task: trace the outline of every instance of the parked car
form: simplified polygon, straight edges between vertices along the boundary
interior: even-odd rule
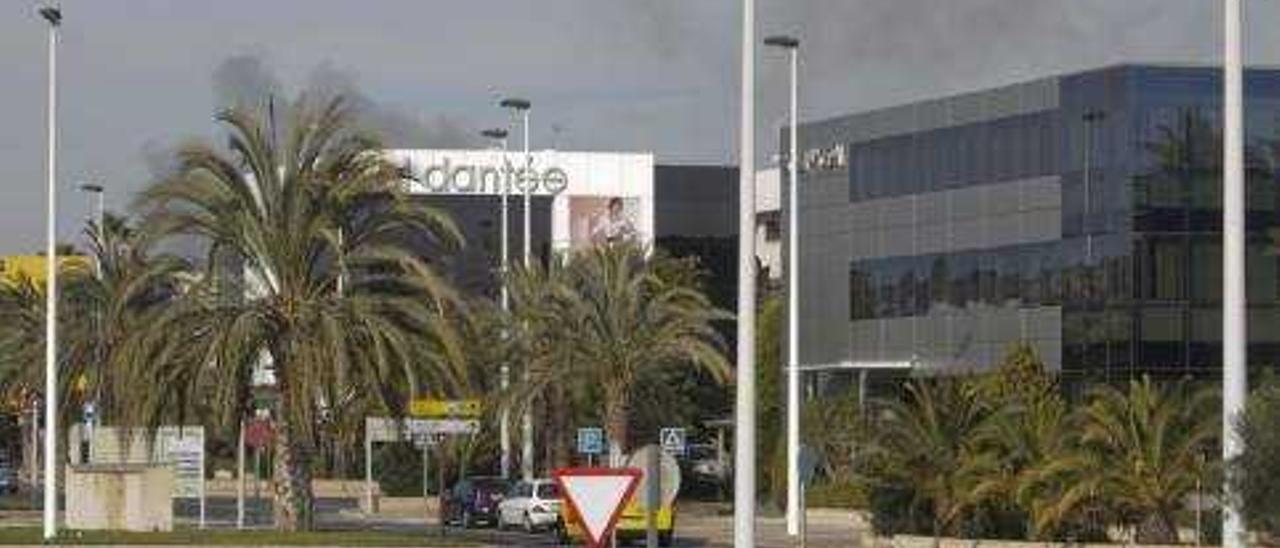
[[[531,481],[522,481],[515,484],[498,507],[497,528],[502,529],[508,527],[521,526],[528,532],[552,528],[557,522],[562,501],[558,486],[550,479],[538,479]]]
[[[11,494],[17,492],[18,488],[18,480],[17,475],[14,469],[6,464],[0,464],[0,494]]]
[[[721,460],[715,446],[704,444],[691,444],[688,450],[688,454],[685,460],[688,464],[694,480],[709,482],[726,482],[729,478],[727,463]]]
[[[496,525],[498,507],[509,487],[508,481],[497,477],[471,477],[459,481],[446,494],[442,501],[442,515],[445,522],[469,528],[481,525]]]

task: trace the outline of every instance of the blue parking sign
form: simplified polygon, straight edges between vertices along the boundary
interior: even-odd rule
[[[577,447],[578,453],[586,455],[599,455],[603,453],[604,445],[604,433],[602,428],[596,427],[584,427],[577,430]]]

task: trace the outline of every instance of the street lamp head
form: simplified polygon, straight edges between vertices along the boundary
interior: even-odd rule
[[[105,189],[102,185],[89,183],[83,183],[78,185],[78,189],[84,192],[95,193],[103,193]]]
[[[777,47],[787,49],[797,49],[799,46],[799,40],[791,36],[779,35],[771,36],[764,39],[764,44],[767,46]]]
[[[504,108],[510,108],[519,111],[531,109],[531,102],[525,99],[511,97],[513,98],[505,98],[500,101],[499,105]]]
[[[46,6],[38,8],[38,14],[42,17],[51,25],[55,27],[60,26],[62,19],[60,8],[56,7]]]
[[[501,140],[507,138],[508,134],[508,130],[497,128],[492,129],[487,129],[482,131],[481,133],[484,137],[496,140]]]

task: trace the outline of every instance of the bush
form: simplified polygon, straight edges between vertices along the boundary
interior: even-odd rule
[[[1244,446],[1243,453],[1231,463],[1231,480],[1244,506],[1245,516],[1250,529],[1263,532],[1272,537],[1280,537],[1280,476],[1276,472],[1280,467],[1280,381],[1273,375],[1268,375],[1259,386],[1250,394],[1245,413],[1238,422],[1237,429]]]
[[[870,489],[868,495],[868,507],[872,515],[871,524],[876,534],[882,536],[905,535],[932,535],[932,511],[925,505],[920,503],[920,499],[911,488],[893,485],[877,485]]]
[[[806,491],[806,505],[811,508],[827,508],[866,509],[868,505],[868,496],[864,486],[850,481],[837,481],[825,481],[809,486]]]
[[[410,443],[389,443],[377,448],[375,458],[375,474],[383,495],[396,497],[411,496],[420,496],[422,492],[422,453]]]

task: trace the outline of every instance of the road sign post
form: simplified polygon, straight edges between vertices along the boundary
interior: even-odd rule
[[[602,547],[611,536],[624,508],[636,489],[643,472],[635,468],[567,468],[554,471],[552,475],[571,510],[570,515],[584,531],[587,546],[597,548]]]

